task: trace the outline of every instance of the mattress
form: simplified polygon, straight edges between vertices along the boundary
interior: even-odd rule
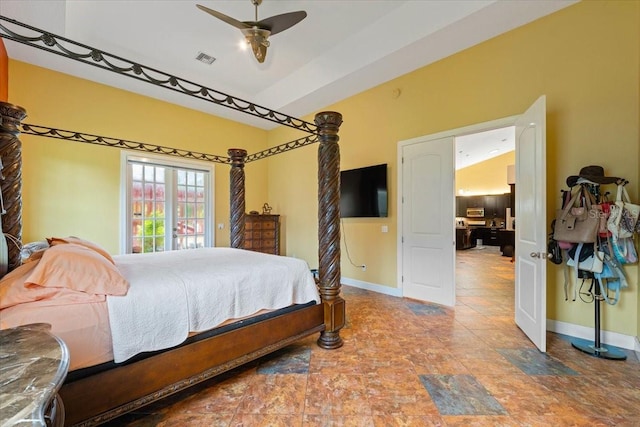
[[[0,311],[0,329],[5,329],[22,325],[36,323],[47,323],[51,325],[51,333],[63,340],[69,349],[70,358],[69,371],[99,364],[113,360],[112,344],[106,302],[59,305],[43,304],[42,300],[29,303],[19,304]]]

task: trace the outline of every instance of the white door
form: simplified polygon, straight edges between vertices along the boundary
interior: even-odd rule
[[[515,322],[542,352],[546,351],[546,215],[546,98],[542,95],[516,122],[516,163],[515,214],[516,219],[515,236],[516,249],[515,254]]]
[[[401,148],[402,164],[400,179],[402,191],[401,199],[402,223],[401,248],[402,256],[402,278],[403,296],[450,306],[455,306],[454,229],[454,137],[447,137],[438,139],[426,140],[406,145]]]

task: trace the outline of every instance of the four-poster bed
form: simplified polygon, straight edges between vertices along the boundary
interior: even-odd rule
[[[228,151],[228,157],[211,155],[56,129],[22,123],[28,113],[24,108],[7,103],[0,103],[0,156],[4,165],[2,187],[6,215],[2,216],[3,231],[21,242],[22,238],[21,164],[21,133],[186,157],[198,158],[230,165],[230,240],[232,248],[243,248],[245,206],[244,169],[245,163],[318,142],[318,206],[319,272],[318,287],[321,303],[301,306],[297,309],[222,329],[220,333],[187,342],[183,345],[82,377],[70,375],[60,391],[66,411],[66,425],[94,425],[104,422],[274,351],[306,336],[319,332],[318,345],[326,350],[342,346],[340,331],[345,322],[345,302],[340,295],[339,166],[338,131],[343,119],[338,112],[324,112],[316,114],[314,123],[309,123],[198,85],[40,30],[0,16],[0,36],[18,42],[144,81],[307,132],[311,135],[249,156],[244,149],[233,148]],[[9,245],[9,270],[20,266],[20,250],[14,245]],[[23,28],[39,33],[38,37],[19,35],[16,31]],[[130,65],[116,67],[110,64],[110,58]],[[74,47],[84,50],[82,54],[72,52]],[[8,30],[9,24],[19,29]],[[64,42],[65,48],[60,47],[59,40]]]

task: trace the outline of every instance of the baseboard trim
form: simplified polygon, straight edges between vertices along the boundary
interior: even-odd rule
[[[402,297],[402,293],[401,289],[391,287],[383,285],[372,283],[344,277],[341,277],[341,283],[347,285],[362,289],[368,290],[387,295],[398,297]]]
[[[547,330],[553,332],[574,337],[593,341],[595,337],[595,330],[594,328],[553,320],[547,319]],[[601,343],[638,352],[640,348],[640,344],[637,337],[631,336],[609,331],[601,330]]]

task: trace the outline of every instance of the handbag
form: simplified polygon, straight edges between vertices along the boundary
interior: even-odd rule
[[[607,221],[607,227],[614,239],[619,238],[625,238],[632,237],[636,227],[640,213],[640,205],[631,203],[626,189],[623,184],[618,184],[616,199],[615,203],[611,205],[609,217]]]
[[[599,216],[600,220],[599,223],[598,236],[603,238],[611,235],[607,225],[610,215],[611,211],[611,206],[614,202],[608,200],[607,196],[609,193],[607,192],[601,199],[599,204],[594,206],[599,212]]]
[[[611,253],[618,263],[623,264],[633,264],[638,262],[638,257],[633,238],[631,237],[624,237],[626,238],[609,239],[609,243],[611,246]]]
[[[603,271],[604,255],[603,251],[594,250],[594,245],[590,245],[578,244],[576,250],[568,252],[569,257],[567,261],[567,266],[573,267],[577,270],[589,271],[595,273],[600,273]]]
[[[577,266],[574,258],[569,258],[567,261],[567,265],[570,267],[577,267],[577,269],[585,271],[589,271],[595,273],[600,273],[603,271],[604,265],[603,261],[604,257],[604,252],[598,251],[597,252],[588,257],[583,261],[578,261]]]
[[[560,243],[553,238],[555,223],[555,219],[551,223],[551,232],[548,237],[547,249],[547,253],[551,255],[548,259],[555,264],[562,264],[563,260],[562,253],[562,249],[559,244]]]
[[[556,210],[556,221],[554,231],[554,239],[560,242],[583,243],[595,243],[597,239],[600,220],[599,211],[592,205],[593,197],[582,185],[564,208]],[[584,200],[579,207],[574,206],[580,197]]]
[[[624,272],[618,263],[605,253],[604,258],[603,269],[601,273],[594,273],[594,276],[598,283],[603,298],[607,304],[614,305],[618,302],[621,289],[627,288],[628,284]],[[614,292],[614,296],[610,297],[608,292]]]

